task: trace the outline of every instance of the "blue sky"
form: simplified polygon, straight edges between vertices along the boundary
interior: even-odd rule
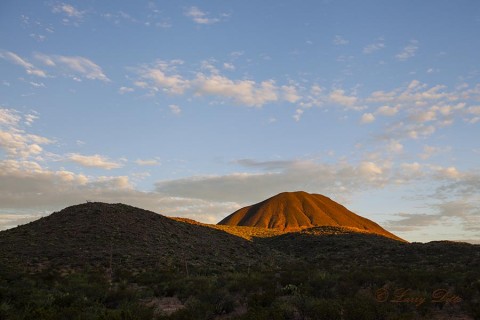
[[[480,242],[480,142],[480,56],[480,3],[476,1],[225,1],[7,1],[0,3],[0,228],[6,229],[85,200],[128,203],[170,216],[182,216],[213,224],[237,209],[281,192],[300,190],[327,195],[357,213],[371,219],[409,241],[427,241],[444,239]]]

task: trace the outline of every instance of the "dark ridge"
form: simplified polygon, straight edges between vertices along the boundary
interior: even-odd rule
[[[174,220],[153,212],[122,204],[111,204],[95,202],[91,202],[69,207],[33,222],[15,228],[0,232],[0,259],[37,269],[56,267],[69,268],[100,267],[109,268],[111,264],[137,270],[152,268],[177,268],[185,265],[185,261],[192,268],[209,269],[231,269],[237,266],[248,265],[256,261],[261,261],[260,257],[264,254],[252,242],[225,232],[202,225],[197,225]]]

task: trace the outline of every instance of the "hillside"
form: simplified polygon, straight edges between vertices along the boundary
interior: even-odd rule
[[[321,226],[344,227],[352,228],[356,229],[360,232],[367,232],[381,235],[390,238],[403,241],[403,240],[384,229],[376,223],[352,212],[343,206],[327,197],[317,194],[312,194],[301,192],[284,192],[256,204],[242,208],[228,216],[218,223],[219,225],[242,226],[258,227],[262,228],[277,229],[284,231],[296,231],[308,228]]]
[[[421,320],[476,319],[480,316],[480,246],[454,242],[408,243],[355,227],[341,226],[319,226],[291,231],[272,228],[203,224],[190,219],[172,218],[123,204],[86,203],[70,207],[20,227],[0,232],[0,319],[75,319],[82,315],[81,319],[241,319],[331,319],[346,320],[369,319],[417,319]],[[410,302],[402,304],[380,300],[378,292],[393,291],[399,288],[410,288],[413,295],[426,298],[421,307]],[[449,301],[433,302],[429,294],[439,289],[447,291]]]
[[[56,267],[72,269],[94,266],[110,268],[110,265],[137,270],[157,268],[184,268],[185,260],[190,268],[203,268],[225,270],[239,266],[251,264],[265,254],[249,241],[222,231],[204,226],[177,221],[149,211],[122,204],[111,204],[92,202],[69,207],[33,222],[8,230],[0,232],[0,261],[28,266],[37,269]]]

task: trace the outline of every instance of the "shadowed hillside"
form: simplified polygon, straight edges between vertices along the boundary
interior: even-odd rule
[[[264,254],[249,241],[209,227],[177,221],[149,211],[122,204],[109,204],[92,202],[69,207],[33,222],[0,233],[0,258],[5,261],[42,269],[48,267],[77,268],[89,266],[118,267],[135,269],[170,268],[184,268],[185,260],[190,268],[228,269],[238,266],[251,264]]]
[[[288,231],[297,231],[302,229],[321,226],[348,227],[358,229],[359,232],[368,232],[378,234],[390,238],[398,240],[403,240],[391,233],[387,231],[374,222],[358,215],[354,213],[327,197],[317,194],[311,194],[304,192],[284,192],[256,204],[242,208],[220,221],[218,225],[245,226],[267,228]]]
[[[370,319],[417,319],[421,320],[476,319],[480,316],[480,246],[446,241],[422,244],[400,241],[361,228],[348,226],[318,226],[290,231],[273,228],[204,224],[188,219],[167,217],[148,211],[122,204],[88,203],[70,207],[20,227],[0,232],[0,319],[75,319],[84,314],[84,319],[244,319],[327,319],[347,320]],[[411,295],[426,298],[421,305],[383,300],[378,292],[393,292],[406,287]],[[436,303],[429,295],[442,289],[449,298]],[[350,213],[361,222],[367,220]]]

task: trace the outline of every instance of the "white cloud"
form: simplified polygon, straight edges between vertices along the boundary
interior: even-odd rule
[[[480,106],[472,106],[467,109],[467,113],[475,115],[480,115]]]
[[[419,155],[421,159],[426,160],[438,153],[441,152],[442,148],[431,146],[425,145],[423,149],[423,153]]]
[[[226,70],[233,71],[235,70],[235,66],[231,63],[225,63],[224,62],[223,67]]]
[[[403,175],[404,174],[405,174],[409,176],[415,175],[419,175],[421,174],[420,171],[422,167],[422,165],[417,162],[412,162],[414,163],[402,163],[400,166]]]
[[[182,111],[180,107],[177,105],[171,104],[173,105],[169,105],[170,112],[175,115],[180,115]]]
[[[419,138],[431,136],[436,130],[436,129],[433,125],[426,126],[422,124],[417,126],[413,125],[409,125],[405,127],[405,132],[407,136],[413,139],[417,139]]]
[[[70,4],[62,3],[58,3],[60,4],[56,4],[52,7],[52,11],[55,13],[60,13],[64,14],[69,17],[73,18],[77,18],[79,19],[83,18],[84,12],[80,11],[71,5]]]
[[[338,46],[339,45],[346,45],[350,42],[341,36],[340,35],[336,35],[333,40],[333,44]]]
[[[190,17],[195,23],[200,24],[212,24],[216,23],[220,21],[220,19],[216,18],[212,18],[208,17],[208,13],[204,12],[197,7],[193,6],[192,6],[185,11],[185,16]]]
[[[439,179],[455,179],[453,180],[459,179],[462,177],[462,173],[458,171],[458,169],[452,166],[448,167],[436,166],[432,165],[431,167],[434,172],[435,172],[435,176]]]
[[[362,109],[355,104],[359,99],[353,95],[347,95],[344,90],[334,90],[328,95],[317,85],[312,86],[309,94],[305,95],[303,88],[297,83],[291,81],[285,85],[278,85],[274,78],[261,81],[247,79],[236,79],[223,75],[213,60],[202,61],[198,71],[194,75],[189,77],[193,72],[185,73],[182,68],[183,61],[159,61],[150,65],[144,65],[134,70],[140,78],[133,81],[135,86],[149,91],[150,97],[162,93],[181,95],[186,95],[190,94],[194,97],[211,97],[221,103],[230,100],[238,104],[253,107],[261,107],[267,104],[277,102],[285,102],[298,105],[302,110],[315,106],[319,106],[328,101],[354,109]]]
[[[209,95],[223,97],[231,99],[238,103],[253,106],[260,107],[269,102],[277,101],[279,98],[277,93],[278,89],[273,80],[264,81],[258,84],[254,81],[250,80],[232,80],[226,77],[219,75],[211,75],[209,76],[199,73],[193,83],[196,95]]]
[[[169,65],[159,64],[153,68],[142,68],[139,72],[142,79],[149,82],[139,82],[135,83],[136,86],[141,87],[145,87],[149,88],[154,92],[161,91],[170,94],[183,94],[189,86],[189,81],[184,79],[181,75],[176,74],[170,75],[165,73],[170,69]]]
[[[27,133],[21,128],[22,119],[24,124],[29,125],[38,117],[32,114],[24,115],[13,109],[0,108],[0,148],[4,149],[4,150],[9,157],[15,157],[26,158],[40,154],[44,150],[41,146],[53,143],[53,141],[47,138],[33,134]]]
[[[17,111],[13,109],[1,108],[0,109],[0,125],[8,126],[9,127],[13,127],[17,126],[21,119],[21,117]]]
[[[375,115],[396,116],[396,123],[390,123],[386,126],[382,136],[388,139],[393,138],[395,139],[408,138],[416,139],[428,137],[442,128],[451,125],[457,119],[461,119],[466,122],[474,121],[475,116],[468,112],[469,108],[473,108],[469,104],[477,99],[478,95],[476,88],[458,87],[453,90],[447,90],[446,86],[438,84],[433,86],[430,86],[417,80],[413,80],[404,86],[390,91],[376,91],[372,93],[365,99],[363,103],[368,104],[372,109],[375,105],[380,104],[375,111]]]
[[[330,101],[341,105],[347,107],[351,108],[355,107],[356,104],[358,100],[359,99],[355,96],[350,96],[346,95],[344,90],[338,89],[336,89],[331,92],[329,96]]]
[[[374,52],[385,48],[384,40],[381,38],[376,42],[368,45],[363,48],[363,53],[366,54],[370,54],[374,53]]]
[[[95,167],[104,169],[108,170],[115,169],[123,167],[123,163],[119,162],[112,161],[105,157],[97,154],[88,156],[76,153],[72,153],[67,155],[67,159],[74,162],[86,167]]]
[[[414,111],[412,115],[410,117],[413,121],[420,122],[428,122],[432,121],[436,119],[436,115],[435,111],[429,110],[427,111],[419,111],[421,112],[415,111],[417,112]]]
[[[391,153],[400,153],[403,151],[404,147],[399,141],[395,140],[391,140],[388,144],[387,147],[387,151],[389,151]]]
[[[158,160],[154,159],[138,159],[134,162],[138,165],[141,166],[156,166],[160,165],[160,162]]]
[[[56,3],[52,5],[52,12],[60,15],[63,16],[62,21],[63,25],[71,25],[78,26],[80,22],[82,22],[83,19],[86,12],[85,11],[81,11],[74,7],[73,5],[65,3]]]
[[[47,76],[46,72],[42,70],[37,68],[32,64],[26,60],[14,53],[9,51],[0,51],[0,57],[24,68],[27,73],[27,74],[36,76],[41,77],[47,77]]]
[[[39,53],[35,53],[34,55],[35,59],[39,61],[45,65],[49,67],[53,67],[57,65],[56,64],[53,58],[50,56],[43,54]]]
[[[118,93],[123,95],[124,94],[129,93],[134,91],[134,89],[129,87],[125,87],[123,86],[119,88]]]
[[[72,77],[76,76],[80,76],[92,80],[99,80],[109,82],[110,80],[103,72],[102,68],[96,64],[92,61],[84,57],[78,56],[47,55],[39,53],[36,53],[34,57],[49,67],[55,67],[60,68],[63,74]]]
[[[295,113],[293,117],[296,122],[299,122],[304,112],[304,110],[300,109],[296,109]]]
[[[393,116],[397,114],[398,112],[398,108],[396,107],[391,107],[386,105],[380,107],[376,110],[376,114],[379,114],[385,116]]]
[[[37,82],[31,81],[29,82],[33,87],[40,88],[46,88],[45,84],[42,82]]]
[[[127,13],[126,13],[122,11],[119,11],[115,13],[107,13],[100,15],[107,20],[112,22],[117,25],[121,23],[121,21],[126,21],[132,23],[142,23],[142,22],[137,20]]]
[[[354,192],[383,186],[388,176],[388,169],[372,162],[362,162],[357,165],[345,163],[329,164],[298,160],[278,162],[257,162],[252,160],[247,162],[249,167],[254,166],[258,169],[265,169],[263,173],[234,173],[221,176],[197,176],[180,179],[160,181],[155,185],[157,191],[166,195],[200,199],[207,201],[229,201],[241,204],[250,204],[264,199],[280,192],[302,190],[319,193],[327,194],[340,199],[346,199]]]
[[[360,122],[362,123],[360,124],[366,124],[371,123],[375,121],[375,116],[371,113],[364,113],[361,118]]]
[[[401,218],[397,220],[390,220],[386,222],[387,229],[394,231],[402,231],[404,232],[416,230],[426,227],[431,227],[440,223],[441,223],[440,217],[436,214],[410,213],[401,212],[401,213],[396,214],[396,217]]]
[[[295,86],[290,85],[288,86],[282,86],[281,88],[283,92],[283,94],[284,100],[285,100],[291,103],[295,103],[301,99],[301,96],[298,94],[297,89]]]
[[[214,202],[175,196],[168,196],[155,192],[141,192],[134,189],[127,176],[111,176],[89,177],[64,170],[54,171],[42,168],[38,163],[26,161],[8,160],[0,160],[0,178],[2,182],[0,186],[0,230],[18,225],[39,218],[38,212],[44,212],[44,214],[62,209],[67,206],[87,201],[99,201],[113,203],[124,203],[150,210],[166,215],[185,217],[208,223],[216,223],[227,215],[240,208],[237,203],[220,201]],[[15,214],[4,214],[8,212],[15,212]]]
[[[418,49],[418,41],[416,40],[411,40],[407,46],[403,48],[403,50],[395,56],[396,59],[400,61],[404,61],[414,57]]]
[[[479,203],[478,199],[468,199],[462,198],[460,199],[443,201],[429,206],[433,213],[429,214],[419,213],[398,213],[396,216],[400,218],[399,220],[391,220],[387,222],[387,227],[395,231],[415,231],[424,228],[428,230],[435,226],[442,226],[446,227],[459,226],[465,236],[474,236],[473,242],[479,243],[478,232],[480,229],[480,211],[478,208]]]

